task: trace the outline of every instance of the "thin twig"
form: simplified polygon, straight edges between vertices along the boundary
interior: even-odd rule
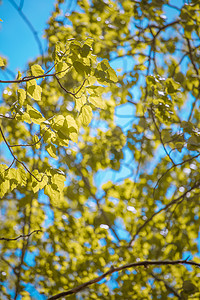
[[[200,155],[200,153],[195,156],[189,158],[185,160],[180,163],[172,165],[166,172],[161,175],[157,181],[156,186],[155,184],[153,195],[155,194],[155,189],[158,187],[159,183],[164,176],[171,170],[174,168],[177,168],[175,167],[180,166],[194,159],[199,157]]]
[[[177,198],[169,202],[169,203],[159,210],[151,215],[151,217],[146,220],[137,230],[135,234],[129,243],[128,247],[130,247],[132,246],[135,239],[141,231],[155,216],[159,214],[163,211],[165,211],[173,205],[175,204],[185,197],[187,193],[192,191],[193,189],[197,188],[200,184],[200,182],[196,182],[190,189],[186,191],[181,195]]]
[[[36,179],[36,181],[41,182],[42,182],[43,178],[43,176],[41,180],[40,180],[27,168],[25,164],[16,157],[13,152],[5,137],[2,129],[0,125],[0,132],[4,141],[6,144],[9,150],[15,161],[16,161],[21,164],[24,168],[30,175]],[[7,170],[11,167],[14,162],[14,160],[12,163]]]
[[[48,130],[51,128],[47,128],[43,134],[41,136],[38,141],[32,144],[21,144],[9,145],[9,147],[32,147],[39,143],[42,139],[47,131]]]
[[[0,240],[10,241],[14,241],[19,239],[22,238],[26,238],[30,236],[34,233],[38,233],[43,231],[41,230],[35,230],[30,233],[26,235],[19,235],[18,237],[14,238],[0,238]]]
[[[174,166],[175,165],[176,165],[171,157],[167,151],[167,150],[164,144],[162,137],[162,135],[156,123],[154,115],[152,111],[152,110],[151,108],[151,113],[154,125],[155,125],[157,131],[158,131],[160,139],[160,141],[166,154]]]

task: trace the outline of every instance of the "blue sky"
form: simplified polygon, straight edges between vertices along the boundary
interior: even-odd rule
[[[4,20],[0,24],[0,55],[8,58],[9,63],[8,68],[12,71],[16,73],[17,69],[23,70],[25,67],[27,62],[35,58],[39,53],[38,46],[32,33],[19,14],[12,4],[14,0],[2,0],[2,5],[0,5],[0,19]],[[44,51],[46,47],[45,39],[42,38],[48,19],[54,6],[55,0],[15,0],[15,2],[19,7],[21,3],[23,6],[22,11],[34,27],[42,43]],[[174,18],[176,11],[166,6],[166,10],[167,16],[169,21]],[[178,6],[182,6],[183,0],[170,1]],[[67,0],[65,5],[67,8],[68,2]],[[70,0],[69,3],[75,1]]]
[[[0,9],[0,17],[3,21],[0,25],[0,55],[7,58],[9,63],[8,67],[12,72],[16,73],[16,70],[23,70],[25,67],[27,62],[35,58],[39,54],[39,50],[33,34],[23,20],[11,3],[13,0],[3,0]],[[44,37],[42,38],[46,24],[52,11],[54,6],[55,0],[33,0],[35,1],[28,0],[22,1],[16,0],[15,3],[19,6],[21,1],[23,4],[24,2],[22,11],[34,27],[42,43],[44,51],[46,46]]]

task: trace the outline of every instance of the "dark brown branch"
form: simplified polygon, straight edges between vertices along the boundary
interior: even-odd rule
[[[180,21],[178,20],[176,20],[163,26],[159,28],[158,32],[155,34],[154,39],[157,38],[157,37],[162,31],[171,26],[173,26],[180,23]]]
[[[169,261],[171,260],[163,260],[157,261],[151,260],[153,261],[144,261],[136,262],[124,265],[120,267],[116,267],[116,268],[112,266],[108,271],[97,277],[80,285],[65,292],[63,292],[48,298],[47,300],[54,300],[77,293],[89,286],[100,281],[109,275],[113,274],[112,273],[121,271],[125,269],[133,268],[138,267],[143,267],[148,268],[146,267],[151,266],[178,265],[183,264],[199,267],[200,269],[200,264],[193,261],[181,260]]]
[[[21,83],[29,81],[34,79],[38,79],[46,77],[52,77],[60,73],[61,73],[60,71],[59,73],[55,73],[51,74],[44,73],[43,75],[34,76],[24,77],[22,79],[16,80],[0,80],[0,83]],[[63,72],[65,71],[61,71]]]
[[[16,118],[14,117],[6,116],[2,114],[0,114],[0,117],[14,120]]]
[[[34,79],[38,79],[48,77],[55,77],[55,76],[64,72],[65,72],[71,68],[71,66],[70,66],[66,69],[59,72],[57,72],[52,74],[48,74],[55,66],[57,64],[55,64],[49,69],[51,70],[49,70],[42,75],[34,76],[26,76],[21,79],[17,80],[18,79],[14,80],[0,80],[0,83],[20,83],[27,82]]]
[[[14,238],[0,238],[0,240],[10,241],[14,241],[20,239],[21,238],[25,238],[29,237],[34,233],[38,233],[43,231],[41,230],[35,230],[30,233],[26,235],[19,235],[18,237]]]

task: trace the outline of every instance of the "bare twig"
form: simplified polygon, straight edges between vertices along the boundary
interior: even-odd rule
[[[46,77],[55,77],[56,75],[66,71],[67,70],[62,70],[64,71],[56,72],[58,73],[48,74],[50,72],[48,71],[42,75],[34,76],[30,76],[26,77],[26,76],[21,79],[17,80],[0,80],[0,83],[9,83],[7,84],[14,83],[21,83],[29,81],[34,79],[38,79]],[[67,69],[68,70],[70,67]]]
[[[26,235],[19,235],[18,237],[14,238],[0,238],[0,240],[10,241],[14,241],[19,239],[22,238],[26,238],[30,236],[34,233],[38,233],[43,231],[41,230],[35,230],[30,233]]]

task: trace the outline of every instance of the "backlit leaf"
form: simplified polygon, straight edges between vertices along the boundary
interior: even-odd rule
[[[40,101],[41,99],[42,88],[38,85],[37,84],[35,79],[31,79],[33,80],[27,81],[27,92],[30,97],[37,101]]]
[[[79,118],[79,119],[82,124],[86,126],[89,125],[90,121],[91,123],[92,115],[92,110],[91,106],[86,104],[86,105],[83,106],[80,113]]]
[[[36,64],[37,65],[32,65],[31,68],[31,72],[32,76],[36,77],[39,76],[43,75],[44,73],[44,71],[40,65]]]
[[[41,113],[37,110],[29,105],[27,105],[27,112],[29,115],[32,121],[37,124],[41,124],[44,120],[45,122],[45,120]]]

